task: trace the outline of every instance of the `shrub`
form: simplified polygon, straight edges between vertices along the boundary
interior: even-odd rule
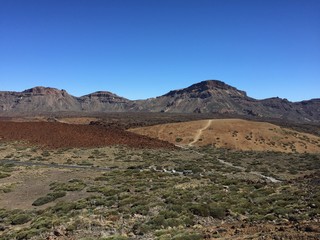
[[[9,177],[11,175],[7,173],[0,172],[0,179],[3,178]]]
[[[77,204],[73,202],[60,202],[58,203],[54,206],[52,210],[55,212],[59,213],[59,214],[63,215],[71,211],[72,210],[77,209]]]
[[[221,218],[225,217],[225,215],[226,209],[216,204],[193,204],[189,209],[192,213],[199,216],[206,217],[210,216],[216,218]]]
[[[118,236],[113,236],[101,239],[102,240],[127,240],[128,238],[124,236],[120,236],[116,235]]]
[[[172,240],[199,240],[203,239],[203,236],[200,234],[192,234],[186,233],[183,233],[179,234],[173,237]]]
[[[55,182],[50,184],[51,190],[60,191],[79,191],[83,190],[86,186],[86,184],[81,180],[76,179],[72,179],[66,183],[61,183]]]
[[[55,192],[47,194],[47,196],[43,197],[41,197],[36,200],[31,204],[34,206],[40,206],[46,204],[55,200],[58,198],[64,197],[66,194],[66,192]]]
[[[30,229],[28,230],[23,230],[18,233],[17,234],[14,239],[21,240],[29,239],[35,236],[39,236],[43,230],[41,229]],[[9,238],[12,239],[14,238]]]
[[[209,207],[210,216],[214,218],[218,218],[220,219],[224,217],[225,217],[226,213],[226,209],[225,208],[220,206],[216,204],[211,204]]]
[[[205,217],[209,216],[209,210],[206,205],[194,204],[188,209],[192,212],[192,213],[196,215]]]
[[[29,215],[25,214],[16,214],[18,215],[14,215],[11,221],[11,224],[14,225],[18,225],[26,223],[30,221],[31,219],[31,217]]]

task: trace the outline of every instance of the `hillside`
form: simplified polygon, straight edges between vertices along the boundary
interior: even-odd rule
[[[144,135],[166,141],[183,146],[201,146],[212,145],[219,148],[225,148],[239,150],[269,151],[284,152],[288,153],[293,152],[297,152],[302,153],[306,152],[311,153],[320,153],[320,138],[310,134],[298,132],[290,129],[283,128],[273,124],[262,122],[258,122],[236,119],[215,119],[213,120],[205,120],[167,124],[131,129],[132,132]]]
[[[311,122],[309,121],[319,122],[320,118],[320,100],[316,99],[300,102],[291,102],[285,99],[277,98],[271,98],[262,100],[258,100],[247,96],[246,92],[237,89],[223,82],[215,80],[208,80],[197,83],[187,88],[172,91],[162,96],[156,98],[144,100],[137,103],[138,107],[134,110],[160,112],[185,113],[211,113],[228,114],[253,117],[258,118],[273,118],[303,122]]]
[[[80,105],[77,98],[69,94],[64,90],[59,90],[54,88],[44,87],[36,87],[20,92],[0,92],[0,114],[12,113],[17,114],[46,112],[67,111],[80,111],[81,109]]]
[[[291,102],[285,99],[278,98],[271,98],[259,100],[250,97],[244,92],[221,81],[215,80],[206,80],[183,89],[171,91],[159,97],[142,100],[130,100],[107,91],[100,91],[79,97],[72,96],[64,90],[60,90],[53,88],[37,87],[20,92],[0,92],[0,116],[37,115],[35,114],[66,112],[84,113],[115,112],[157,112],[180,113],[206,113],[227,114],[235,116],[240,116],[264,119],[269,118],[280,119],[306,123],[310,122],[316,123],[320,123],[320,99],[315,99],[299,102]]]

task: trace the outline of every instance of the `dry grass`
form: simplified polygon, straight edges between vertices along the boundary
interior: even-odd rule
[[[14,183],[9,193],[4,193],[0,194],[0,207],[8,209],[22,209],[26,210],[30,209],[32,204],[37,198],[45,196],[49,192],[50,186],[49,188],[50,183],[57,181],[60,182],[65,182],[71,179],[81,178],[82,179],[88,179],[95,176],[96,172],[83,170],[81,171],[72,171],[61,169],[40,168],[30,167],[20,167],[19,171],[16,171],[9,177],[1,181],[0,185],[6,183]],[[80,192],[72,193],[72,192],[60,200],[73,201],[90,196],[92,194],[85,192]],[[54,202],[44,206],[36,208],[38,209],[42,209],[52,206],[56,203]]]
[[[167,141],[175,144],[184,145],[188,145],[191,143],[195,146],[201,146],[212,145],[219,148],[226,148],[240,150],[269,151],[287,152],[312,153],[320,153],[320,138],[310,134],[298,132],[290,129],[283,128],[273,124],[262,122],[257,122],[238,119],[215,119],[213,120],[205,120],[167,124],[131,129],[132,132]],[[211,121],[210,125],[207,121]],[[201,135],[199,137],[199,131]],[[195,142],[193,141],[199,139]]]

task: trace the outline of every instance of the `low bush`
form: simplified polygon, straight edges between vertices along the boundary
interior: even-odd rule
[[[211,203],[213,204],[193,204],[189,209],[192,213],[199,216],[206,217],[210,216],[214,218],[218,218],[220,219],[226,216],[226,210],[225,208],[220,206],[217,204]]]
[[[3,178],[9,177],[11,175],[7,173],[0,172],[0,179]]]
[[[47,196],[43,197],[41,197],[36,200],[31,204],[34,206],[40,206],[46,204],[55,200],[59,198],[61,198],[65,196],[66,194],[66,192],[65,192],[59,191],[61,192],[55,192],[47,194]]]
[[[56,182],[50,184],[51,190],[58,191],[80,191],[84,189],[87,185],[81,180],[76,179],[72,179],[66,183],[62,183]]]
[[[14,225],[18,225],[26,223],[30,221],[31,219],[31,217],[29,215],[25,214],[17,214],[16,216],[15,214],[11,220],[11,224]]]

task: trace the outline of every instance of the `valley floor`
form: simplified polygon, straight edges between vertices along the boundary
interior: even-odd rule
[[[193,240],[205,239],[320,239],[320,168],[319,137],[268,123],[255,122],[236,119],[203,119],[199,121],[171,123],[180,119],[171,115],[160,115],[146,120],[142,116],[118,121],[117,115],[111,115],[116,119],[78,118],[52,118],[22,119],[6,119],[0,122],[0,240],[20,239],[94,240],[119,239]]]
[[[320,156],[316,154],[309,154],[243,151],[232,151],[210,147],[183,149],[137,149],[121,146],[111,146],[96,148],[82,148],[46,149],[27,145],[16,142],[2,142],[0,146],[0,239],[7,239],[169,239],[319,239],[320,235]],[[274,182],[253,172],[280,180],[279,182]]]

